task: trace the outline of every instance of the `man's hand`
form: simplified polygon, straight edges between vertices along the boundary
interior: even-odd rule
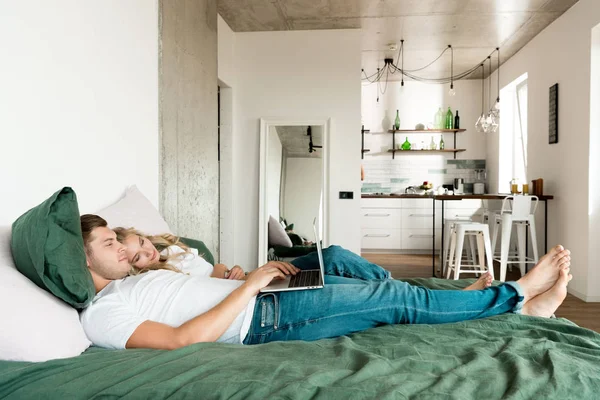
[[[229,276],[228,274],[227,279],[232,280],[244,280],[245,276],[245,272],[243,270],[240,266],[236,265],[229,272]]]

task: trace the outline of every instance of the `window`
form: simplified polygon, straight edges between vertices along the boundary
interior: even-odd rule
[[[528,97],[527,74],[524,74],[501,90],[502,108],[501,107],[499,147],[499,173],[498,192],[503,193],[510,192],[510,182],[513,178],[517,179],[520,184],[528,182],[527,171],[527,127]]]

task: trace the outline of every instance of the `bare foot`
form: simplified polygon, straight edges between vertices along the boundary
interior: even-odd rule
[[[547,254],[543,256],[535,266],[523,277],[517,281],[524,291],[525,302],[526,302],[547,291],[555,284],[559,276],[559,270],[570,267],[570,251],[565,249],[560,244],[552,248]]]
[[[463,290],[482,290],[486,288],[491,286],[493,280],[489,272],[487,272],[480,276],[477,281],[470,285],[464,288]]]
[[[532,316],[550,318],[562,303],[567,295],[567,284],[572,279],[572,275],[569,273],[570,268],[560,269],[558,281],[547,291],[537,296],[533,299],[525,304],[522,309],[522,314]]]

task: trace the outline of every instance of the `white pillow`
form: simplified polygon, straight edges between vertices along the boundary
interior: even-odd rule
[[[173,233],[166,222],[155,207],[152,204],[139,190],[134,184],[126,190],[125,196],[114,204],[96,213],[108,222],[109,227],[113,228],[120,227],[130,228],[132,227],[146,234],[152,234]]]
[[[0,226],[0,322],[0,359],[4,360],[27,361],[39,362],[53,359],[73,357],[80,354],[91,345],[84,332],[79,320],[78,312],[73,308],[44,290],[37,286],[15,268],[10,249],[11,227]]]
[[[292,242],[287,233],[285,232],[284,227],[281,226],[273,216],[270,216],[268,223],[268,237],[269,245],[278,245],[290,248],[293,247]]]

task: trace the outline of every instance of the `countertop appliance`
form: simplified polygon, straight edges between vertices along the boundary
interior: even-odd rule
[[[464,179],[462,178],[455,178],[453,188],[454,186],[454,193],[457,194],[463,194],[464,192]]]

